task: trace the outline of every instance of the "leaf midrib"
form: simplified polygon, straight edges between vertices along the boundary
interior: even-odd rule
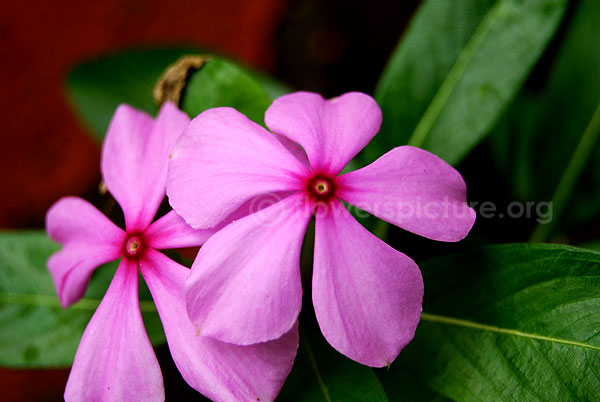
[[[484,324],[466,320],[423,312],[420,318],[425,321],[456,326],[476,330],[514,336],[542,341],[557,343],[593,350],[600,351],[600,347],[566,339],[546,336],[513,329]],[[14,293],[0,293],[0,304],[30,305],[47,307],[52,308],[62,308],[57,297],[53,296],[32,294]],[[97,308],[101,300],[89,298],[84,298],[68,308],[75,309],[93,311]],[[140,303],[140,308],[142,312],[156,312],[156,306],[152,301],[142,300]]]
[[[600,347],[566,339],[546,336],[513,329],[499,327],[446,316],[432,314],[424,312],[421,315],[421,320],[431,322],[456,326],[485,332],[489,332],[506,335],[510,335],[524,338],[561,344],[578,347],[591,350],[600,351]]]
[[[422,147],[445,106],[453,91],[460,81],[464,73],[497,19],[496,14],[497,16],[505,3],[505,0],[498,0],[491,8],[482,20],[456,59],[454,63],[414,130],[408,141],[408,145],[418,147]]]
[[[16,293],[0,293],[0,304],[28,305],[62,309],[60,302],[56,296],[34,294]],[[88,298],[83,298],[68,308],[73,309],[89,311],[95,311],[99,305],[101,301],[100,299]],[[157,310],[153,301],[147,300],[140,300],[140,309],[142,313],[156,312]]]

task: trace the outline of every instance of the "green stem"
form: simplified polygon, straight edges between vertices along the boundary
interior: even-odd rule
[[[306,334],[302,332],[302,342],[308,356],[311,365],[313,369],[318,382],[320,387],[327,402],[332,402],[326,386],[319,369],[318,366],[315,355]]]
[[[552,219],[549,223],[544,224],[538,223],[530,239],[530,242],[543,242],[548,239],[560,215],[564,209],[570,196],[597,141],[600,131],[600,103],[599,103],[575,150],[555,191],[551,201],[551,206],[553,214]]]

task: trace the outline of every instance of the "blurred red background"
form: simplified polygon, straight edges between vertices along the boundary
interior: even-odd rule
[[[269,69],[273,63],[273,45],[269,40],[273,37],[282,9],[282,2],[278,0],[210,0],[196,1],[172,0],[167,2],[155,0],[107,0],[96,2],[58,0],[50,2],[29,1],[5,2],[0,17],[0,50],[3,93],[0,110],[3,126],[0,160],[0,167],[4,181],[0,207],[0,228],[39,226],[49,205],[62,195],[86,193],[99,179],[99,146],[85,134],[68,106],[62,88],[67,72],[77,63],[108,51],[141,45],[198,44],[221,50],[258,67]]]

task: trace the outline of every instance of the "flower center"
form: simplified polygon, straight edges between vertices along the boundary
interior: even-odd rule
[[[142,244],[140,235],[136,234],[129,234],[125,241],[123,245],[123,255],[126,257],[131,258],[139,256],[139,255],[142,250]]]
[[[311,197],[317,201],[326,201],[333,197],[335,192],[335,185],[334,181],[330,178],[326,176],[320,175],[316,175],[308,181],[307,189]]]

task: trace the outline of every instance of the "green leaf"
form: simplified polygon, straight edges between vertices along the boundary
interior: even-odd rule
[[[401,354],[395,365],[411,370],[432,389],[452,399],[461,401],[514,400],[524,401],[535,400],[585,401],[600,400],[600,304],[600,253],[560,245],[516,244],[483,248],[421,264],[426,285],[423,316],[414,340]],[[393,377],[397,374],[393,365],[389,375]]]
[[[509,111],[499,123],[488,138],[489,149],[491,150],[492,161],[496,164],[501,176],[507,178],[511,181],[507,186],[517,200],[525,202],[535,199],[535,173],[532,168],[530,159],[534,151],[533,131],[539,120],[539,112],[538,99],[524,92],[518,96],[512,104]],[[513,133],[521,135],[513,138]]]
[[[305,331],[301,331],[300,346],[294,367],[283,388],[278,399],[282,401],[321,402],[387,402],[386,394],[372,369],[352,361],[332,349],[319,334],[315,336],[310,336]]]
[[[516,197],[522,201],[549,201],[561,186],[565,188],[558,193],[563,201],[568,199],[564,209],[564,215],[556,229],[571,229],[586,225],[600,214],[600,147],[585,144],[598,133],[593,130],[592,117],[600,102],[600,51],[598,15],[600,15],[600,2],[593,0],[583,0],[575,7],[546,83],[541,91],[525,90],[507,114],[502,125],[491,137],[491,149],[502,168],[504,176],[509,178]],[[567,173],[570,164],[571,171],[578,174]],[[579,177],[581,166],[585,168]],[[506,148],[509,152],[499,151]]]
[[[393,147],[406,143],[426,149],[440,156],[452,164],[456,164],[488,133],[520,87],[552,36],[564,12],[567,0],[428,0],[422,6],[388,64],[374,94],[383,110],[383,123],[381,131],[365,152],[365,160],[370,161]]]
[[[593,241],[577,244],[577,247],[593,250],[599,252],[600,252],[600,240],[597,240]]]
[[[156,82],[166,68],[184,54],[194,53],[199,50],[185,49],[166,49],[140,50],[117,53],[108,57],[87,62],[74,69],[69,75],[67,81],[67,92],[74,107],[84,122],[88,125],[99,140],[103,139],[114,111],[120,103],[125,103],[154,115],[157,111],[152,92]]]
[[[181,104],[182,109],[191,116],[195,116],[210,108],[226,106],[233,107],[253,121],[263,124],[264,114],[271,103],[272,99],[263,87],[249,73],[230,61],[214,57],[208,61],[197,71],[193,73],[185,90]]]
[[[93,276],[85,296],[82,300],[65,310],[60,306],[51,277],[46,268],[46,259],[60,247],[53,242],[41,231],[29,232],[0,232],[0,365],[15,367],[35,367],[68,366],[72,363],[81,335],[108,287],[116,268],[115,263],[99,268]],[[155,343],[164,343],[165,338],[154,304],[149,298],[149,291],[142,289],[141,294],[143,315],[150,338]]]
[[[249,70],[252,77],[264,90],[269,95],[272,100],[283,95],[290,93],[294,91],[291,87],[285,84],[262,72],[254,70]]]
[[[71,72],[67,81],[67,90],[72,104],[84,122],[88,125],[99,140],[103,139],[114,111],[119,104],[125,103],[156,116],[158,108],[153,97],[153,88],[165,69],[183,55],[198,54],[199,50],[182,48],[129,51],[115,54],[105,58],[91,61],[80,65]],[[211,56],[211,60],[198,70],[192,73],[184,92],[181,107],[192,117],[209,108],[223,106],[234,107],[253,120],[262,124],[265,111],[274,98],[290,91],[286,86],[259,72],[247,70],[232,62],[217,56]]]

